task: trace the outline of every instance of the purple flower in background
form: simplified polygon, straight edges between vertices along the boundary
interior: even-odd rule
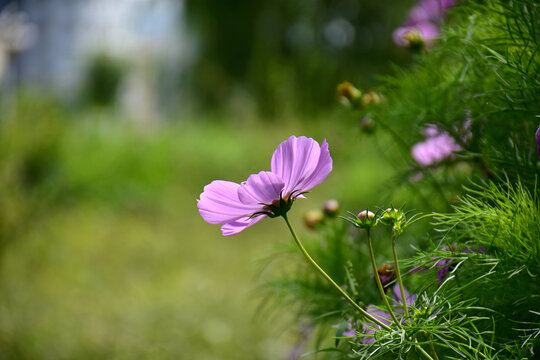
[[[412,47],[417,46],[423,47],[423,45],[430,47],[435,44],[435,39],[439,38],[440,32],[439,27],[429,22],[424,22],[412,25],[400,27],[395,30],[392,35],[393,40],[398,46],[403,47],[411,46]]]
[[[400,284],[395,284],[393,288],[394,298],[394,306],[398,307],[394,311],[398,313],[402,313],[403,311],[403,306],[402,308],[403,301],[400,290],[399,285]],[[407,306],[412,306],[416,300],[416,294],[410,294],[404,286],[404,293],[406,298],[406,302]]]
[[[381,326],[370,322],[365,322],[362,326],[362,331],[366,336],[362,337],[361,340],[362,343],[367,345],[373,343],[375,340],[375,333],[381,330]],[[375,305],[371,304],[365,309],[369,314],[377,318],[386,325],[391,325],[392,317],[388,312],[377,309]]]
[[[453,270],[453,265],[454,259],[443,259],[438,262],[435,267],[441,270],[438,271],[437,278],[438,282],[442,282],[446,277],[449,272]],[[476,253],[483,253],[487,250],[484,246],[477,249],[475,248],[465,249],[460,252],[464,254],[471,252]],[[452,243],[451,249],[445,248],[441,250],[453,251],[457,251],[457,245]]]
[[[437,278],[438,282],[442,282],[446,278],[447,274],[451,272],[454,268],[453,261],[454,263],[455,259],[441,259],[436,262],[433,267],[434,269],[438,270],[437,274]],[[465,254],[470,253],[485,253],[486,249],[484,246],[479,248],[471,248],[462,250],[461,253]],[[457,244],[454,243],[448,247],[445,246],[441,249],[442,251],[457,252],[458,250]],[[414,273],[422,271],[426,271],[432,268],[431,266],[429,267],[422,267],[413,269],[409,272]],[[437,261],[437,256],[433,258]]]
[[[451,263],[455,260],[451,259],[442,259],[435,264],[435,268],[439,270],[437,274],[437,278],[438,282],[442,282],[445,278],[446,276],[452,269]],[[457,244],[453,243],[450,247],[444,247],[443,246],[442,251],[447,251],[456,252],[457,250]]]
[[[448,10],[456,4],[456,0],[423,0],[417,4],[409,11],[407,19],[405,23],[406,26],[416,25],[422,23],[430,22],[439,25],[444,18],[446,11]]]
[[[271,162],[271,171],[262,171],[257,174],[250,175],[248,179],[240,184],[228,181],[216,180],[207,185],[197,201],[199,211],[204,220],[212,224],[223,224],[221,231],[223,235],[228,236],[234,235],[258,222],[267,216],[273,217],[285,214],[290,208],[295,198],[304,198],[303,193],[317,186],[328,176],[332,169],[332,160],[330,156],[326,140],[320,145],[312,138],[291,136],[288,140],[281,143],[273,154]]]
[[[395,30],[393,34],[393,40],[398,46],[407,47],[421,47],[425,46],[429,47],[434,45],[434,40],[440,36],[440,27],[445,15],[446,11],[455,5],[456,0],[422,0],[413,7],[409,12],[406,20],[403,26]]]
[[[380,325],[369,322],[365,322],[362,326],[362,333],[366,335],[366,336],[355,338],[363,344],[372,344],[375,340],[375,333],[381,329]],[[396,314],[396,316],[402,324],[405,320],[402,315],[403,311],[402,305],[403,301],[400,290],[399,284],[395,284],[392,289],[393,295],[393,304],[395,308],[393,310]],[[379,309],[372,304],[371,304],[365,309],[369,314],[379,319],[384,325],[391,325],[392,319],[390,313]],[[355,337],[358,324],[352,324],[350,321],[348,331],[343,332],[343,336],[351,337]],[[407,306],[412,306],[416,300],[416,294],[410,294],[405,288],[404,290]]]
[[[538,129],[536,131],[536,143],[538,147],[538,157],[540,160],[540,125],[538,125]]]
[[[423,132],[427,139],[414,145],[411,150],[411,154],[413,158],[419,165],[424,166],[434,165],[443,161],[444,160],[453,158],[454,152],[462,150],[461,146],[458,144],[452,136],[446,132],[438,130],[436,126],[429,123]]]

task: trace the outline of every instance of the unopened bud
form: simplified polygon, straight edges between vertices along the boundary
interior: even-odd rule
[[[400,234],[403,228],[405,221],[405,216],[402,210],[399,210],[395,208],[387,208],[381,216],[380,221],[385,225],[389,225],[394,227],[392,228]]]
[[[366,133],[372,133],[375,127],[375,123],[371,118],[367,117],[363,117],[360,121],[360,128]]]
[[[377,93],[373,91],[368,92],[362,96],[361,101],[363,106],[366,107],[373,104],[377,104],[381,103],[382,99],[382,97]]]
[[[363,210],[356,215],[356,217],[350,217],[345,219],[354,226],[361,229],[369,230],[377,225],[378,221],[373,212],[367,210]]]
[[[317,225],[323,221],[324,217],[323,213],[319,210],[309,210],[304,213],[304,214],[303,218],[305,226],[309,228],[310,229],[314,229]]]
[[[336,215],[338,213],[339,209],[339,205],[338,201],[334,199],[331,199],[326,201],[323,205],[323,210],[324,214],[331,217]]]
[[[358,212],[357,218],[363,222],[367,221],[366,220],[366,219],[373,220],[375,216],[376,215],[372,212],[367,210],[364,210],[359,213]]]
[[[360,90],[355,87],[349,82],[346,81],[338,85],[337,90],[338,95],[342,98],[346,99],[350,104],[354,103],[359,99],[361,98],[362,94]]]
[[[395,275],[393,265],[387,263],[380,266],[377,268],[377,272],[382,285],[385,291],[389,288],[389,284],[395,279]]]

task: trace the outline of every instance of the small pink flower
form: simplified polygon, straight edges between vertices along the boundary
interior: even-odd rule
[[[411,150],[411,154],[413,158],[419,165],[424,166],[434,165],[443,161],[444,160],[453,158],[455,150],[460,152],[461,148],[449,134],[445,133],[440,134],[426,139],[425,141],[415,144]]]
[[[238,184],[233,182],[218,180],[212,182],[206,186],[197,203],[199,211],[204,220],[212,224],[222,224],[221,230],[223,235],[228,236],[237,234],[268,216],[273,217],[285,214],[290,208],[295,198],[304,198],[303,193],[317,186],[328,176],[332,169],[332,160],[330,156],[326,140],[320,145],[312,138],[291,136],[288,140],[282,142],[274,152],[271,162],[271,171],[262,171],[257,174],[252,174],[245,182]]]
[[[435,25],[430,22],[424,22],[416,24],[410,25],[397,28],[392,35],[394,42],[399,46],[403,47],[410,46],[416,37],[418,41],[422,41],[427,47],[431,47],[435,44],[435,40],[440,36],[440,31],[439,27]]]
[[[432,124],[428,124],[423,132],[427,139],[422,142],[416,143],[411,150],[411,154],[414,160],[421,166],[428,166],[437,164],[443,161],[454,157],[454,152],[462,150],[461,146],[456,141],[450,134],[444,131],[438,130],[436,126]]]
[[[455,5],[456,0],[420,0],[409,12],[407,18],[403,26],[396,29],[393,33],[393,40],[398,46],[405,47],[430,47],[435,45],[435,41],[440,35],[440,27],[445,15],[446,11]]]
[[[436,24],[440,24],[441,20],[444,18],[446,11],[455,5],[456,1],[454,0],[423,0],[414,6],[409,12],[405,25],[412,25],[427,22],[431,22]]]

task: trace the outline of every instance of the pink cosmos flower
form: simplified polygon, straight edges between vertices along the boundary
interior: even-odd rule
[[[445,15],[445,12],[455,5],[457,1],[453,0],[423,0],[416,4],[409,12],[405,25],[413,25],[426,22],[431,22],[435,24],[440,24]]]
[[[430,22],[424,22],[416,24],[400,27],[393,32],[392,37],[397,46],[404,47],[411,46],[411,43],[415,41],[414,39],[417,38],[417,41],[423,41],[426,47],[430,47],[434,45],[436,40],[440,35],[440,31],[439,27],[435,25]]]
[[[439,130],[434,124],[427,124],[426,128],[423,131],[424,136],[426,136],[426,140],[415,144],[410,151],[413,158],[420,166],[427,166],[437,164],[444,160],[453,158],[454,152],[462,150],[461,146],[456,141],[449,133]],[[465,131],[468,131],[470,125],[464,124]],[[470,135],[466,133],[463,140],[467,140]]]
[[[421,166],[427,166],[439,163],[446,159],[453,158],[454,151],[460,151],[461,147],[456,142],[448,133],[442,133],[435,136],[427,138],[425,141],[415,144],[411,150],[411,154],[414,160]]]
[[[221,180],[216,180],[207,185],[197,201],[199,211],[204,220],[212,224],[222,224],[221,231],[223,235],[228,236],[235,235],[266,217],[273,217],[285,215],[296,198],[304,198],[303,194],[318,185],[328,176],[332,169],[332,159],[329,154],[328,145],[325,139],[320,146],[313,138],[291,136],[279,145],[272,156],[271,165],[271,171],[262,171],[257,174],[250,175],[248,179],[240,184]]]
[[[409,46],[411,47],[423,45],[430,47],[434,45],[436,40],[440,35],[440,27],[445,15],[446,11],[455,5],[456,0],[421,0],[410,10],[407,18],[403,26],[396,29],[393,33],[393,40],[398,46],[405,47]]]

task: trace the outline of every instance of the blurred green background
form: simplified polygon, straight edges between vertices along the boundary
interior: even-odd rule
[[[250,174],[268,168],[275,146],[292,134],[328,140],[334,163],[333,174],[306,199],[296,203],[291,218],[301,234],[308,234],[300,219],[306,210],[319,207],[328,198],[337,198],[344,209],[356,211],[367,206],[386,206],[394,190],[385,185],[393,175],[391,163],[383,160],[389,149],[358,131],[358,119],[338,109],[334,87],[343,80],[354,80],[365,88],[377,86],[377,74],[386,74],[393,64],[406,64],[410,55],[391,44],[391,31],[400,24],[410,2],[328,1],[287,1],[208,0],[183,2],[165,1],[99,2],[74,1],[68,6],[52,1],[0,2],[3,16],[0,27],[14,36],[2,38],[0,122],[0,359],[289,359],[298,341],[298,328],[284,307],[267,316],[256,317],[261,300],[256,291],[262,279],[273,271],[271,267],[260,274],[263,261],[277,244],[290,241],[285,225],[277,220],[267,220],[235,237],[222,238],[218,226],[205,223],[199,215],[195,203],[204,186],[216,178],[241,182]]]

